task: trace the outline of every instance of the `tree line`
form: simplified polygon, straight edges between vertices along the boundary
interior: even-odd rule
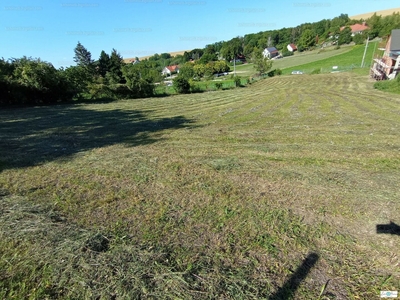
[[[271,30],[248,34],[241,37],[232,38],[231,40],[217,43],[221,56],[229,61],[235,56],[242,55],[250,58],[255,49],[264,49],[268,47],[275,47],[285,55],[289,55],[286,48],[288,44],[294,43],[300,52],[313,49],[317,46],[321,46],[328,42],[339,45],[347,44],[353,41],[357,44],[362,44],[367,38],[372,39],[376,37],[384,37],[390,35],[392,29],[400,28],[400,13],[395,13],[383,17],[376,14],[367,19],[354,20],[349,18],[347,14],[342,14],[332,19],[324,19],[320,21],[312,23],[304,23],[295,27],[284,28],[277,30]],[[365,22],[369,29],[363,32],[363,34],[356,34],[353,38],[351,35],[350,25],[359,24]],[[342,26],[346,29],[341,30]]]
[[[77,65],[64,68],[56,69],[52,64],[38,58],[24,57],[16,59],[0,59],[0,104],[28,104],[51,103],[69,101],[77,99],[89,99],[106,97],[111,98],[132,98],[153,96],[155,92],[155,84],[164,81],[161,72],[164,67],[171,65],[180,65],[180,81],[200,80],[204,78],[209,79],[216,73],[229,71],[229,62],[238,57],[243,56],[254,61],[258,73],[263,74],[271,68],[271,63],[263,59],[260,54],[265,47],[273,46],[285,53],[286,46],[290,43],[296,44],[299,51],[305,51],[324,44],[328,41],[339,45],[354,42],[363,43],[366,38],[382,37],[389,35],[392,29],[400,28],[400,13],[393,13],[392,15],[383,17],[375,14],[366,20],[351,20],[346,13],[330,20],[326,19],[312,23],[305,23],[295,27],[272,30],[248,34],[242,37],[235,37],[228,41],[222,41],[207,45],[202,49],[194,49],[173,57],[169,53],[156,54],[136,64],[125,64],[122,57],[114,48],[109,55],[103,50],[97,60],[93,59],[91,53],[79,41],[74,50],[74,60]],[[370,28],[361,35],[359,34],[352,37],[348,26],[365,21]],[[344,25],[346,29],[341,30]]]

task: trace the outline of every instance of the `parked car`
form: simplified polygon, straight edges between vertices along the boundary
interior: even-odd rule
[[[304,73],[301,71],[292,71],[293,72],[290,74],[296,75],[300,75]]]

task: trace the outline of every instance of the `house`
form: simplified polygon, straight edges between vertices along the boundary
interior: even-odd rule
[[[263,56],[266,58],[267,58],[271,59],[279,55],[279,54],[278,50],[274,47],[267,47],[269,48],[265,48],[263,52]]]
[[[287,47],[288,51],[293,52],[297,50],[297,46],[295,44],[291,43],[292,44],[288,44]]]
[[[356,34],[360,34],[364,32],[364,31],[369,29],[369,27],[365,25],[367,23],[363,22],[362,24],[356,24],[349,26],[351,30],[351,36],[355,36]],[[344,30],[347,26],[344,26],[340,28],[340,31]]]
[[[377,80],[394,79],[400,71],[400,29],[393,29],[391,34],[387,41],[382,58],[375,58],[372,68],[370,73],[371,77]]]
[[[139,59],[130,59],[129,62],[131,64],[136,64],[140,63]]]
[[[244,55],[237,55],[234,61],[233,59],[229,62],[233,63],[235,61],[237,63],[246,63],[246,59]]]
[[[179,73],[179,66],[175,65],[171,66],[169,66],[165,67],[162,71],[162,75],[165,76],[171,75],[169,76],[173,75],[171,74]]]

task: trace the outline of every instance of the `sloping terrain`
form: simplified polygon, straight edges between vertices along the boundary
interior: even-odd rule
[[[377,299],[381,290],[398,290],[400,283],[399,183],[400,177],[400,98],[374,90],[366,77],[357,77],[349,73],[274,77],[232,90],[147,99],[2,110],[0,114],[0,269],[0,298],[72,299],[319,299]]]

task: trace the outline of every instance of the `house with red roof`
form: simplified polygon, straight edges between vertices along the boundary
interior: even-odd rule
[[[169,66],[165,67],[162,71],[162,75],[165,76],[171,75],[169,76],[173,75],[171,74],[179,73],[179,66],[177,65],[171,65],[173,66]]]
[[[293,52],[297,50],[297,46],[295,44],[291,43],[292,44],[288,44],[287,47],[288,51]]]
[[[351,31],[351,35],[354,36],[354,35],[363,33],[366,30],[371,29],[367,26],[366,25],[364,21],[362,24],[356,24],[348,26],[344,26],[340,28],[340,32],[341,31],[345,29],[343,28],[350,27]]]

